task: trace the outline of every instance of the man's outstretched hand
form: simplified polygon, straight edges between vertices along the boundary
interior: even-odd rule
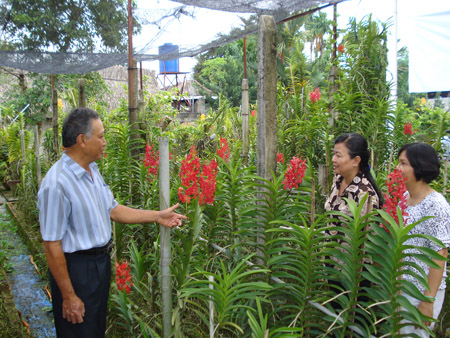
[[[182,226],[182,220],[186,220],[188,218],[184,215],[182,215],[174,212],[174,210],[178,208],[179,207],[179,203],[177,203],[169,208],[159,211],[159,217],[157,221],[157,223],[170,228],[181,226]]]

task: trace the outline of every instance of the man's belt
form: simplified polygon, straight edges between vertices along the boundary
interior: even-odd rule
[[[84,255],[88,255],[95,256],[99,255],[110,254],[114,246],[112,239],[110,239],[110,240],[105,246],[92,248],[87,250],[81,250],[73,252],[70,254]]]

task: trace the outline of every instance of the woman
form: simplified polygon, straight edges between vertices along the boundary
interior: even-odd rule
[[[407,199],[406,218],[407,225],[421,220],[424,216],[434,216],[432,218],[422,221],[410,231],[410,234],[422,234],[431,235],[439,239],[443,243],[444,247],[439,246],[425,238],[412,238],[406,241],[405,245],[424,246],[430,248],[447,259],[448,253],[447,247],[450,243],[450,207],[443,195],[432,189],[428,184],[439,175],[440,162],[435,151],[430,145],[421,143],[411,143],[403,146],[398,153],[398,166],[406,180],[405,184],[407,189],[406,195]],[[428,297],[430,301],[420,301],[405,294],[412,304],[418,308],[423,314],[436,319],[439,315],[445,297],[446,261],[442,260],[434,260],[441,268],[431,268],[426,264],[418,260],[414,257],[408,256],[403,261],[413,262],[422,268],[427,273],[430,290],[426,290],[414,277],[408,274],[403,274],[403,279],[414,283],[423,294]],[[412,325],[402,328],[402,334],[415,333],[422,337],[430,337],[425,330],[416,328]],[[415,249],[407,249],[404,253],[421,253]],[[413,272],[420,273],[415,268],[408,266]],[[431,322],[424,322],[429,326]]]
[[[370,172],[369,161],[369,152],[367,142],[361,135],[354,133],[341,134],[335,141],[334,152],[332,159],[333,168],[335,173],[331,192],[325,203],[325,209],[328,211],[333,210],[342,212],[348,215],[352,215],[344,198],[353,200],[358,204],[367,193],[369,197],[366,201],[366,206],[362,208],[362,213],[366,214],[375,208],[379,208],[383,202],[382,196]],[[367,205],[371,199],[371,206]]]
[[[369,161],[370,155],[367,142],[361,135],[354,133],[346,133],[341,135],[335,140],[334,153],[332,159],[333,168],[335,173],[331,192],[325,203],[325,209],[328,211],[339,211],[350,216],[352,215],[346,200],[344,198],[355,201],[359,205],[365,195],[369,195],[361,211],[361,216],[365,215],[375,208],[379,208],[383,201],[382,196],[370,172]],[[334,279],[337,277],[330,277],[328,283],[331,289],[335,289],[338,293],[346,289],[340,280]],[[337,263],[331,265],[325,264],[334,270],[341,270],[344,262],[332,255],[330,259]],[[370,281],[364,280],[360,285],[361,289],[370,287]],[[335,310],[340,311],[341,305],[334,301],[330,303]],[[336,229],[330,231],[326,230],[327,235],[336,235],[340,232]],[[342,246],[348,245],[344,239],[335,239]],[[358,297],[358,301],[363,302],[367,301],[366,296]],[[364,263],[370,263],[369,259],[365,258]]]

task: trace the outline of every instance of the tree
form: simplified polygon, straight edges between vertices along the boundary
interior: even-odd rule
[[[278,69],[279,77],[284,84],[294,89],[294,84],[302,83],[305,76],[312,73],[314,85],[318,86],[326,80],[326,65],[329,59],[330,53],[324,53],[325,37],[331,26],[331,21],[327,19],[326,13],[320,13],[316,15],[302,16],[277,26],[278,34]],[[221,93],[230,101],[233,106],[239,106],[241,98],[241,83],[243,76],[243,44],[241,39],[225,45],[214,48],[198,57],[198,62],[194,69],[194,78],[203,88],[199,90],[208,97],[212,96],[211,92],[217,96]],[[248,35],[247,40],[247,69],[249,84],[249,92],[250,102],[256,102],[257,90],[256,84],[257,78],[257,35]],[[308,63],[303,53],[304,49],[304,41],[310,41],[319,57]],[[257,27],[257,17],[251,17],[246,20],[242,18],[244,30],[250,27]],[[307,28],[307,32],[300,30],[303,26]],[[209,94],[204,88],[210,90]],[[233,36],[233,31],[228,35]]]
[[[241,38],[225,45],[210,49],[209,51],[197,57],[197,63],[194,69],[194,79],[200,84],[199,89],[201,94],[205,95],[209,104],[215,108],[218,104],[217,100],[211,100],[212,96],[218,96],[221,94],[230,101],[233,106],[239,106],[241,102],[241,89],[244,72],[243,41]],[[249,97],[250,103],[255,103],[257,95],[257,35],[249,35],[247,38],[247,75],[249,86]],[[255,25],[255,17],[248,20],[243,20],[244,26],[251,25]],[[229,35],[236,34],[233,30]]]
[[[8,90],[3,95],[3,105],[13,107],[14,111],[19,111],[29,104],[29,108],[24,112],[24,116],[26,125],[32,125],[39,124],[44,122],[48,113],[52,97],[50,75],[44,74],[28,73],[29,85],[23,92],[19,85],[12,84]],[[74,107],[78,105],[74,93],[77,89],[79,77],[85,79],[88,101],[106,105],[102,98],[108,89],[104,81],[98,72],[91,72],[81,76],[77,74],[70,74],[60,75],[55,83],[55,89],[59,90],[59,95],[65,98],[65,101]]]
[[[36,0],[32,1],[24,0],[2,0],[0,4],[0,22],[5,40],[19,50],[29,50],[54,49],[60,52],[71,52],[84,51],[91,52],[95,50],[116,51],[125,51],[127,46],[126,42],[127,30],[127,0]]]
[[[313,57],[313,50],[316,57],[317,55],[322,56],[324,49],[324,35],[330,31],[331,21],[327,17],[327,13],[320,11],[318,13],[312,16],[306,21],[305,26],[307,41],[311,44],[310,46],[311,60]]]
[[[306,57],[303,53],[305,39],[301,30],[305,23],[311,16],[302,16],[300,17],[286,22],[281,25],[277,25],[278,35],[278,39],[277,52],[278,56],[277,65],[278,76],[282,84],[292,89],[295,93],[295,82],[301,83],[305,74]]]

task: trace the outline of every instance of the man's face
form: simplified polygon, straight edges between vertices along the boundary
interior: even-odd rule
[[[103,125],[100,119],[91,119],[92,127],[92,135],[89,136],[84,134],[83,139],[84,149],[86,156],[90,158],[91,162],[98,160],[103,156],[104,149],[106,145],[106,141],[104,137],[104,130]]]

